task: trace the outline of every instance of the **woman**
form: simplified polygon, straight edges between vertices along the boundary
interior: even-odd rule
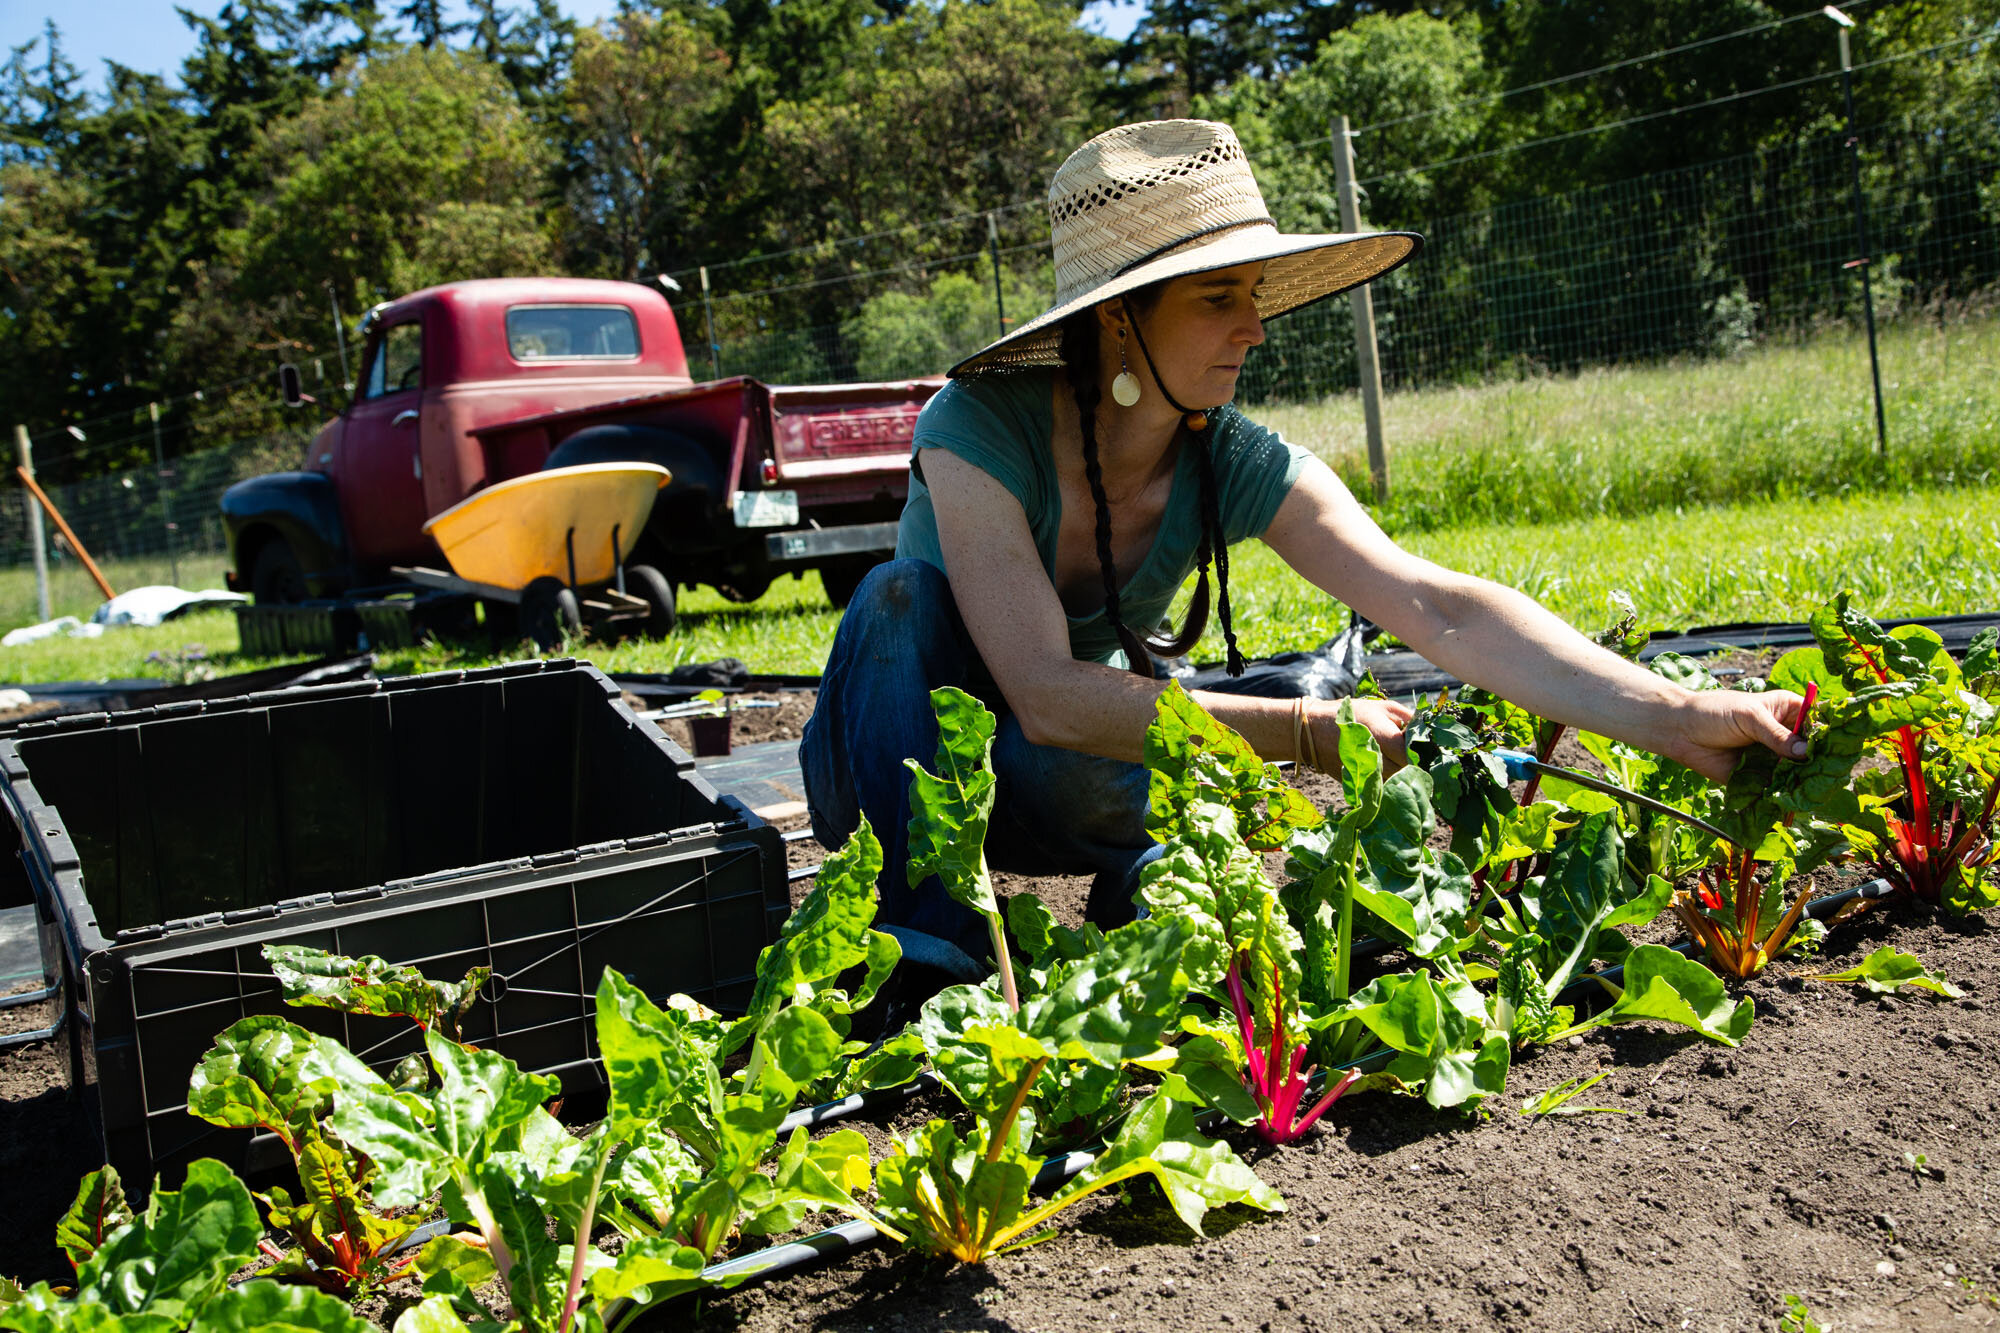
[[[1049,193],[1059,298],[1054,308],[960,364],[920,417],[897,557],[865,579],[844,616],[800,753],[817,837],[838,847],[865,813],[886,851],[878,923],[900,935],[907,958],[962,979],[983,973],[984,925],[935,882],[905,883],[908,757],[930,764],[937,732],[927,693],[940,684],[968,688],[998,713],[996,809],[986,848],[993,866],[1026,874],[1095,874],[1087,915],[1107,927],[1130,918],[1138,868],[1155,848],[1145,833],[1146,772],[1137,762],[1162,684],[1136,631],[1158,624],[1190,571],[1202,576],[1180,640],[1152,645],[1167,655],[1189,647],[1206,617],[1210,563],[1233,677],[1242,670],[1228,593],[1228,544],[1258,536],[1310,582],[1391,632],[1435,664],[1539,714],[1626,740],[1722,779],[1742,746],[1760,742],[1788,754],[1797,695],[1686,691],[1597,647],[1523,594],[1416,558],[1389,541],[1327,466],[1227,406],[1265,320],[1352,287],[1404,262],[1421,242],[1415,235],[1285,236],[1271,223],[1233,131],[1208,121],[1164,121],[1124,126],[1090,140],[1057,171]],[[1313,763],[1336,756],[1335,703],[1231,695],[1225,689],[1195,696],[1268,758]],[[1402,762],[1406,706],[1359,699],[1352,706],[1394,765]]]

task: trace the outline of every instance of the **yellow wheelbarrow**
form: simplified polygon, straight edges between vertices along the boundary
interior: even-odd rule
[[[452,572],[401,566],[391,572],[413,583],[518,607],[521,632],[546,652],[587,629],[664,638],[677,620],[673,584],[656,567],[624,563],[644,530],[658,492],[671,480],[667,468],[637,462],[592,464],[552,469],[502,481],[431,518],[422,529],[438,543]]]

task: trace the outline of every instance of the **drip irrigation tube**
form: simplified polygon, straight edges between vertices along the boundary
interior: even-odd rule
[[[1824,919],[1855,900],[1871,901],[1882,899],[1894,893],[1896,886],[1886,879],[1877,878],[1810,902],[1803,911],[1804,916],[1814,919]],[[1563,989],[1556,998],[1557,1003],[1575,1004],[1592,996],[1606,993],[1599,983],[1620,984],[1625,967],[1621,964],[1581,976]],[[1687,957],[1693,957],[1700,949],[1699,943],[1691,939],[1667,946]]]

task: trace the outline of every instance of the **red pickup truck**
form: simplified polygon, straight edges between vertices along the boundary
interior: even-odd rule
[[[832,601],[842,605],[867,569],[893,551],[896,522],[907,492],[909,445],[917,413],[943,380],[804,387],[767,385],[743,376],[697,384],[691,379],[674,314],[660,291],[633,283],[559,278],[473,280],[427,289],[375,308],[362,321],[361,383],[346,408],[318,432],[302,470],[255,477],[233,486],[221,499],[230,552],[229,586],[264,602],[326,597],[388,581],[393,565],[439,565],[442,553],[421,530],[425,521],[492,483],[549,467],[617,461],[660,463],[673,474],[630,560],[659,568],[676,585],[709,584],[734,601],[754,601],[778,575],[818,568]]]

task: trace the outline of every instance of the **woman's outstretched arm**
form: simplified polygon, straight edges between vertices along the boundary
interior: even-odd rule
[[[1302,472],[1264,538],[1301,576],[1396,635],[1433,664],[1541,716],[1602,733],[1667,756],[1720,781],[1730,774],[1738,749],[1758,742],[1789,756],[1791,729],[1802,699],[1788,692],[1687,691],[1593,643],[1532,599],[1513,589],[1450,570],[1402,550],[1376,525],[1331,470],[1316,461]]]
[[[1006,488],[981,469],[942,449],[925,449],[919,456],[937,517],[939,537],[955,599],[976,648],[1030,741],[1131,761],[1142,759],[1144,738],[1164,684],[1124,670],[1071,658],[1066,614],[1042,564],[1020,504]],[[1200,693],[1196,696],[1213,715],[1238,731],[1268,760],[1295,758],[1292,701]],[[1363,701],[1359,709],[1378,735],[1400,747],[1400,730],[1408,710],[1383,701]],[[1330,729],[1316,733],[1321,756],[1337,754],[1337,741]],[[1321,703],[1323,727],[1331,728],[1331,706]]]

